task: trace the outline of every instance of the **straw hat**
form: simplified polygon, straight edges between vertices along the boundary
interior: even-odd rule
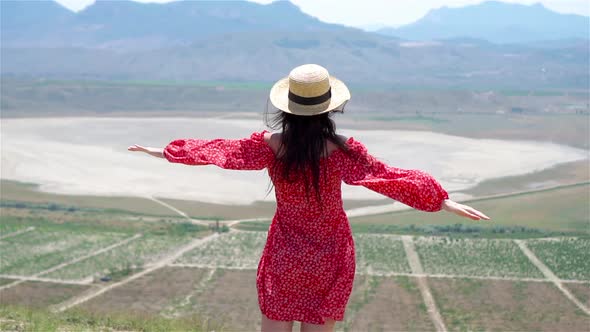
[[[324,67],[314,64],[306,64],[297,67],[292,70],[288,76],[276,82],[270,92],[270,101],[274,106],[282,111],[298,115],[310,116],[320,114],[331,111],[342,105],[350,99],[350,92],[343,82],[330,75]]]

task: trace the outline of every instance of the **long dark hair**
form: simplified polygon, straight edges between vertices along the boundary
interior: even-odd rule
[[[303,178],[307,197],[309,201],[310,188],[314,189],[316,198],[320,203],[320,158],[328,156],[327,141],[331,141],[344,151],[348,151],[346,142],[337,135],[335,123],[331,118],[333,111],[311,116],[301,116],[277,110],[273,113],[265,112],[265,123],[269,128],[282,131],[281,142],[276,159],[278,164],[272,169],[288,181],[293,182]],[[307,169],[311,170],[311,179],[304,175]]]

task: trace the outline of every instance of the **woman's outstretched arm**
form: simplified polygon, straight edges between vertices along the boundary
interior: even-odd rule
[[[237,170],[261,170],[267,167],[274,159],[274,153],[272,149],[266,141],[267,131],[255,132],[249,136],[239,139],[212,139],[180,138],[172,140],[163,148],[155,148],[138,145],[129,146],[128,151],[139,151],[147,153],[153,156],[166,159],[172,163],[179,163],[189,165],[215,165],[221,168]]]
[[[130,151],[137,151],[144,152],[151,155],[155,157],[164,158],[163,152],[163,148],[148,147],[144,147],[140,145],[134,144],[136,145],[129,146],[128,149]]]
[[[441,208],[442,209],[449,212],[454,213],[460,216],[466,217],[474,220],[478,220],[482,219],[487,220],[492,220],[483,213],[469,206],[455,202],[449,199],[443,201]]]
[[[469,206],[450,200],[447,192],[437,180],[430,174],[421,170],[396,168],[383,163],[369,153],[363,144],[350,137],[347,141],[350,150],[348,156],[343,159],[341,170],[343,182],[352,185],[360,185],[422,211],[433,212],[443,210],[475,220],[492,220],[488,216]]]

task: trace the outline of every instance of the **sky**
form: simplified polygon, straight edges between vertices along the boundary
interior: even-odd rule
[[[483,2],[481,0],[363,0],[290,0],[304,12],[321,20],[330,23],[335,23],[362,28],[383,26],[396,26],[411,23],[421,18],[431,9],[439,8],[444,6],[453,7],[458,7]],[[503,2],[526,4],[528,5],[540,2],[549,9],[562,13],[571,13],[590,16],[590,1],[586,0],[503,0]],[[94,0],[55,0],[66,7],[76,11],[80,10],[94,2]],[[162,3],[179,0],[133,0],[140,2],[154,2]],[[251,0],[249,1],[266,4],[274,0]],[[188,2],[197,0],[184,0]]]

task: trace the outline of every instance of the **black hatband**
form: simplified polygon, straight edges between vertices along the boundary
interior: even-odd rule
[[[288,95],[288,99],[291,101],[301,105],[315,105],[320,104],[325,102],[331,98],[331,87],[327,92],[319,96],[313,97],[303,97],[295,94],[290,91],[289,91]]]

